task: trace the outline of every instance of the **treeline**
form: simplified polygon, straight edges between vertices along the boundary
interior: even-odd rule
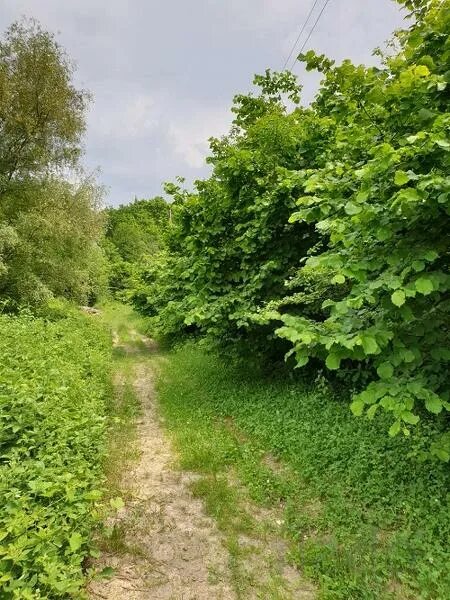
[[[173,198],[173,220],[166,236],[166,246],[135,270],[127,296],[152,319],[157,332],[175,339],[190,333],[206,336],[226,348],[263,356],[273,364],[285,356],[290,366],[308,369],[313,378],[322,371],[351,391],[353,413],[373,418],[380,409],[392,414],[389,435],[409,435],[414,426],[423,432],[433,420],[432,454],[444,460],[450,459],[450,437],[447,431],[449,404],[449,245],[450,185],[449,170],[450,8],[448,0],[402,2],[410,11],[411,27],[396,34],[389,54],[378,52],[381,66],[367,67],[346,60],[340,65],[311,51],[299,57],[308,70],[319,70],[323,81],[313,103],[307,107],[300,105],[301,87],[292,73],[267,73],[254,79],[259,93],[234,97],[234,123],[227,137],[211,140],[211,177],[197,182],[194,193],[170,183],[165,189]]]
[[[147,263],[154,263],[157,255],[164,251],[167,241],[167,236],[172,210],[163,198],[157,197],[151,199],[136,199],[130,204],[106,209],[105,239],[101,243],[108,261],[109,289],[112,294],[120,300],[137,302],[143,269],[143,265]]]
[[[95,298],[102,285],[106,285],[106,264],[99,243],[103,230],[103,218],[100,211],[101,189],[92,178],[85,175],[80,167],[86,110],[90,97],[86,91],[76,89],[72,83],[73,65],[54,37],[32,20],[12,24],[0,42],[0,298],[12,308],[23,305],[38,306],[55,295],[84,303]]]

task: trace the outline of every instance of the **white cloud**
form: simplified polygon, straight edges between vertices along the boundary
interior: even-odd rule
[[[186,121],[170,121],[168,129],[168,134],[175,151],[184,161],[191,168],[199,169],[205,165],[205,159],[209,151],[209,146],[208,139],[211,137],[220,137],[228,132],[232,118],[230,112],[224,109],[206,110],[203,109],[199,112],[195,113]]]
[[[78,65],[75,80],[76,85],[92,91],[95,100],[89,111],[86,141],[86,164],[90,169],[101,165],[101,181],[111,189],[110,202],[126,202],[136,194],[147,197],[161,192],[161,182],[183,174],[188,182],[207,175],[208,138],[226,133],[231,120],[229,109],[233,94],[251,89],[253,73],[262,73],[266,67],[280,69],[314,0],[206,0],[189,2],[179,0],[0,0],[0,31],[22,15],[34,16],[47,28],[57,33],[57,38]],[[370,54],[373,47],[383,42],[400,22],[398,4],[389,0],[348,0],[329,3],[308,45],[339,60],[347,55],[357,62],[372,60]],[[304,73],[298,64],[296,68],[304,85],[304,100],[310,100],[317,85],[317,74]]]
[[[138,92],[121,96],[116,93],[106,93],[105,98],[101,92],[97,96],[95,104],[91,108],[89,115],[89,135],[107,136],[113,136],[120,139],[143,137],[156,128],[161,113],[161,109],[156,100],[151,95]]]

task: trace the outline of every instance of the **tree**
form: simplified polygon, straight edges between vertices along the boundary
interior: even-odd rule
[[[0,295],[14,303],[38,304],[53,295],[61,295],[84,303],[95,291],[94,277],[100,280],[104,262],[98,242],[102,232],[102,219],[99,212],[101,191],[93,179],[84,177],[78,162],[82,152],[82,137],[85,130],[85,112],[89,96],[85,91],[76,89],[72,83],[73,67],[63,50],[52,36],[33,21],[25,21],[11,25],[0,45]],[[63,178],[68,175],[79,183],[70,183]]]
[[[76,89],[72,83],[73,66],[62,49],[52,35],[42,30],[35,21],[14,23],[7,31],[4,39],[0,44],[0,199],[12,182],[35,178],[68,167],[76,166],[81,150],[81,141],[85,128],[85,111],[89,96],[85,91]]]
[[[101,281],[106,284],[104,273],[106,269],[105,261],[98,242],[103,230],[103,217],[98,209],[99,191],[95,183],[87,180],[75,185],[56,178],[47,178],[43,181],[30,182],[25,186],[21,184],[4,196],[1,208],[2,218],[14,232],[14,240],[6,254],[6,271],[0,278],[0,295],[21,302],[37,305],[53,296],[62,296],[77,302],[85,302],[98,293]]]
[[[173,325],[172,336],[192,328],[219,341],[239,345],[250,339],[252,349],[282,352],[280,340],[288,345],[290,359],[297,367],[320,368],[343,379],[353,391],[352,411],[373,418],[377,411],[386,410],[394,417],[389,433],[410,435],[412,426],[433,416],[437,428],[445,432],[450,402],[449,359],[450,326],[449,167],[450,14],[448,1],[410,0],[404,4],[413,11],[413,26],[396,34],[391,50],[378,67],[357,66],[346,60],[340,65],[311,51],[299,57],[309,70],[316,69],[324,76],[313,105],[286,111],[282,100],[287,94],[295,104],[301,89],[290,74],[269,73],[255,78],[261,94],[235,97],[236,120],[229,136],[211,143],[212,177],[197,183],[194,194],[172,188],[179,201],[170,248],[173,254],[160,275],[161,289],[155,296],[162,302],[158,320],[165,332],[165,322]],[[431,446],[434,455],[450,460],[450,436],[445,434]]]
[[[132,296],[137,287],[142,288],[139,280],[142,266],[152,262],[165,246],[165,241],[170,219],[170,208],[162,197],[137,200],[127,205],[122,205],[116,208],[110,208],[105,211],[106,221],[106,235],[103,246],[108,257],[110,265],[109,285],[112,292],[120,294],[124,289],[128,289],[128,300]]]
[[[450,410],[448,364],[450,359],[449,246],[448,228],[450,212],[449,161],[449,48],[450,13],[447,2],[415,3],[414,26],[396,35],[400,51],[393,56],[385,57],[381,68],[356,66],[347,61],[336,67],[311,52],[301,57],[309,68],[317,68],[325,74],[321,89],[311,109],[316,119],[331,117],[334,123],[334,135],[329,137],[330,156],[323,168],[308,168],[299,172],[303,190],[290,221],[312,223],[330,238],[325,251],[314,252],[300,271],[330,268],[333,283],[343,293],[339,300],[326,294],[322,298],[323,317],[319,320],[287,310],[267,315],[283,323],[275,333],[290,341],[299,366],[307,364],[310,357],[322,359],[330,370],[339,371],[341,366],[364,374],[365,385],[353,398],[352,409],[359,416],[365,411],[370,419],[380,410],[389,411],[394,418],[389,433],[410,435],[410,427],[429,414],[441,415],[440,422],[445,427],[445,412]],[[450,438],[445,436],[431,448],[439,458],[450,460]]]

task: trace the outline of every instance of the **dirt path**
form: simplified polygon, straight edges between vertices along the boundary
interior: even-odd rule
[[[90,597],[114,600],[166,600],[206,600],[233,599],[235,596],[228,582],[227,554],[221,543],[220,536],[213,520],[205,515],[201,501],[194,498],[188,487],[193,476],[177,472],[173,467],[174,457],[170,444],[163,432],[155,401],[151,362],[139,356],[139,345],[153,350],[151,341],[131,330],[137,344],[121,344],[116,336],[116,346],[129,355],[137,354],[130,373],[135,393],[142,407],[137,432],[140,457],[131,471],[123,475],[122,487],[129,490],[131,499],[110,524],[120,535],[120,543],[116,541],[114,550],[103,554],[96,567],[113,567],[115,573],[112,578],[92,582],[89,587]],[[119,373],[116,384],[120,386],[125,384]]]
[[[108,484],[125,498],[125,506],[106,522],[110,532],[100,544],[103,553],[93,566],[97,572],[107,568],[112,575],[109,579],[93,579],[87,588],[91,599],[130,600],[313,600],[316,592],[286,560],[288,547],[279,534],[268,532],[281,516],[274,513],[266,514],[248,500],[244,501],[246,513],[261,526],[267,533],[242,535],[236,540],[240,551],[229,549],[230,541],[218,528],[216,521],[206,515],[202,500],[195,498],[191,490],[193,484],[201,482],[202,475],[177,471],[175,466],[177,458],[163,429],[154,390],[154,370],[158,360],[155,343],[131,328],[113,336],[117,362],[115,382],[115,396],[118,407],[131,391],[131,398],[141,406],[136,428],[130,427],[136,438],[130,440],[129,432],[121,425],[113,444],[115,453],[120,455],[117,472]],[[245,489],[231,477],[229,483],[245,496]]]

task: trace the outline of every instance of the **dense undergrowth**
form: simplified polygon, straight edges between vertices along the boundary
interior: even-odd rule
[[[101,497],[102,463],[106,440],[106,424],[105,407],[110,388],[110,337],[103,325],[73,309],[63,306],[38,317],[24,313],[18,316],[0,315],[0,541],[0,599],[66,598],[77,592],[84,581],[83,563],[90,550],[92,530],[96,520],[95,502]]]
[[[195,346],[187,346],[172,354],[167,362],[162,362],[159,389],[162,409],[180,451],[182,467],[211,475],[214,479],[212,486],[203,493],[213,515],[227,522],[233,514],[233,495],[227,495],[221,506],[220,493],[222,479],[230,469],[235,469],[256,500],[267,505],[284,506],[285,533],[292,543],[292,559],[305,574],[319,583],[321,598],[346,600],[355,599],[413,598],[442,599],[449,597],[448,550],[450,531],[448,522],[450,478],[446,464],[434,464],[420,458],[428,435],[426,424],[407,440],[403,437],[389,438],[382,434],[385,417],[369,423],[354,419],[345,404],[324,383],[282,378],[268,379],[256,370],[228,365],[220,358]],[[267,455],[282,461],[288,470],[271,468]]]

